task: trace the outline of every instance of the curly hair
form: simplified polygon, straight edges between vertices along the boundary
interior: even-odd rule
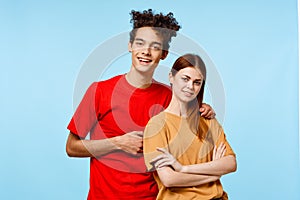
[[[170,12],[166,15],[162,14],[163,13],[155,14],[153,13],[152,9],[149,9],[142,12],[132,10],[130,14],[133,18],[129,22],[133,24],[133,29],[130,33],[130,40],[131,44],[134,41],[137,29],[139,28],[146,27],[151,27],[160,34],[163,38],[163,46],[164,50],[168,50],[169,48],[169,43],[171,42],[171,38],[176,36],[176,32],[181,28],[180,26],[174,17],[172,12]]]

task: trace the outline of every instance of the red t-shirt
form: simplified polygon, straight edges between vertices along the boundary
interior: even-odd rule
[[[155,81],[147,89],[139,89],[132,86],[127,82],[124,75],[120,75],[108,80],[94,83],[89,87],[84,96],[68,126],[68,129],[82,138],[86,138],[89,133],[90,139],[103,139],[121,135],[133,131],[143,131],[149,119],[160,112],[168,106],[172,95],[169,87]],[[116,151],[97,158],[91,158],[90,171],[90,189],[88,199],[147,199],[151,200],[156,198],[158,190],[154,179],[152,173],[146,172],[146,169],[142,153],[135,156],[122,151]]]

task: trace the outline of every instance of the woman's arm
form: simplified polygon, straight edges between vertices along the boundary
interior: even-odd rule
[[[163,167],[156,170],[160,179],[163,185],[167,187],[186,187],[197,186],[211,182],[218,180],[221,176],[210,175],[206,175],[192,174],[177,172],[172,169],[169,167]]]
[[[213,156],[212,161],[198,164],[188,165],[182,165],[166,150],[162,148],[157,148],[158,151],[162,153],[162,154],[158,156],[151,161],[156,168],[157,169],[167,166],[171,166],[173,167],[175,171],[185,173],[191,174],[206,175],[211,175],[222,176],[222,175],[236,171],[237,166],[235,156],[230,155],[226,156],[224,156],[226,151],[226,147],[224,143],[221,143],[217,148],[215,145],[213,152]]]
[[[198,174],[217,175],[219,176],[223,175],[236,171],[237,167],[236,160],[234,156],[230,155],[226,156],[225,156],[219,159],[204,163],[199,164],[189,165],[182,166],[182,168],[180,172],[184,173],[193,174]]]

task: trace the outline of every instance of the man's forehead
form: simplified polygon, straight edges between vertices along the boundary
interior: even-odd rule
[[[137,39],[149,42],[155,42],[162,43],[163,39],[163,38],[159,32],[155,30],[150,27],[141,27],[143,28],[138,28],[136,32],[135,39],[136,41]]]
[[[160,41],[155,40],[151,41],[148,41],[142,38],[137,37],[133,40],[137,41],[146,42],[144,43],[149,43],[153,44],[162,45],[162,42]]]

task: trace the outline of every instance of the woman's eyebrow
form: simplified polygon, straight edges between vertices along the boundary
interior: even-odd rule
[[[182,75],[188,78],[191,79],[191,77],[189,75],[184,74]],[[198,78],[200,79],[196,79],[193,81],[202,81],[202,78]]]

